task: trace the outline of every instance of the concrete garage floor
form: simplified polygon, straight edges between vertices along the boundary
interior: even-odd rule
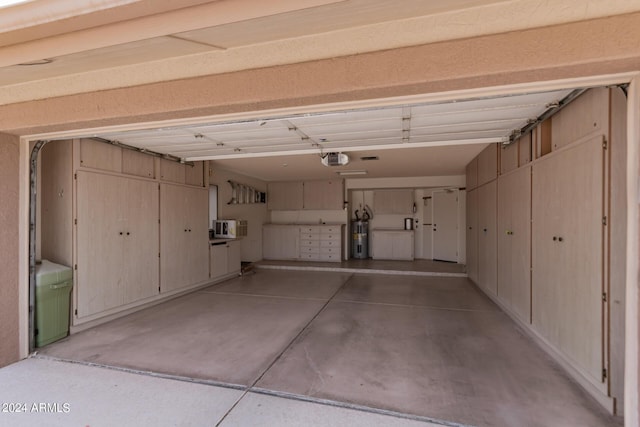
[[[235,408],[252,407],[258,424],[277,425],[272,416],[294,399],[338,402],[422,417],[415,420],[450,422],[482,426],[621,426],[621,420],[609,416],[553,363],[504,313],[465,278],[374,275],[299,271],[258,270],[256,274],[234,279],[77,334],[43,349],[40,353],[49,357],[158,373],[199,381],[209,387],[216,385],[242,392],[244,397]],[[264,406],[250,406],[257,400],[264,400]],[[231,411],[227,419],[241,416]]]

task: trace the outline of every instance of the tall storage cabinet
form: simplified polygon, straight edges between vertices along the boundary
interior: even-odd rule
[[[78,171],[77,176],[77,279],[78,318],[82,318],[98,314],[114,308],[158,294],[159,279],[158,274],[158,192],[157,183],[84,171]]]
[[[466,232],[466,266],[468,277],[477,284],[478,282],[478,200],[478,190],[473,190],[466,193],[467,200],[466,207],[466,223],[467,227]]]
[[[475,209],[478,221],[478,234],[467,231],[469,277],[539,341],[547,351],[594,397],[610,411],[619,415],[623,414],[624,388],[624,318],[626,273],[624,268],[626,223],[626,98],[621,88],[595,88],[586,91],[556,114],[540,123],[530,135],[523,135],[517,142],[497,152],[501,173],[498,177],[497,212],[491,213],[492,191],[485,181],[493,176],[493,156],[487,148],[467,166],[467,187],[477,179],[479,187],[468,193],[468,222],[472,228]],[[497,296],[491,287],[491,272],[496,264],[487,235],[490,229],[491,215],[498,217]],[[473,246],[477,237],[478,251],[474,257]],[[478,192],[476,209],[473,192]],[[476,258],[479,272],[474,276]],[[517,165],[515,151],[518,147]]]
[[[478,284],[485,290],[493,295],[497,295],[497,236],[496,232],[497,222],[496,216],[497,202],[497,182],[494,180],[478,188]]]
[[[201,188],[195,188],[163,183],[160,188],[160,212],[161,272],[161,292],[166,292],[178,289],[207,280],[209,276],[208,221],[208,190]]]
[[[603,231],[604,178],[603,161],[604,152],[602,135],[536,162],[533,167],[533,209],[532,213],[533,245],[532,297],[533,306],[532,321],[534,329],[579,365],[582,371],[587,373],[593,382],[598,384],[603,382]]]
[[[497,296],[519,319],[526,323],[530,323],[531,287],[530,273],[531,236],[531,167],[524,167],[501,177],[498,181],[498,279]]]

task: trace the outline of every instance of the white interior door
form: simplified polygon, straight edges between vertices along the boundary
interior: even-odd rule
[[[435,191],[432,193],[433,209],[433,259],[436,260],[458,262],[458,237],[457,233],[458,225],[458,190],[444,190],[442,191]]]

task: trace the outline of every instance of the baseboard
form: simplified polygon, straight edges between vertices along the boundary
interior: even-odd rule
[[[481,287],[472,281],[477,288],[486,295],[504,311],[523,331],[528,336],[557,363],[564,369],[567,374],[583,388],[586,392],[612,415],[615,413],[615,399],[607,395],[599,388],[586,376],[578,369],[574,367],[573,362],[550,343],[536,331],[529,324],[524,322],[519,318],[494,295],[489,294]]]
[[[86,320],[70,326],[70,334],[74,334],[99,325],[154,306],[213,285],[237,276],[239,275],[239,271],[223,276],[219,277],[213,280],[208,280],[189,287],[157,295],[149,299],[132,303],[125,306],[113,309],[104,314],[100,314],[93,316]]]

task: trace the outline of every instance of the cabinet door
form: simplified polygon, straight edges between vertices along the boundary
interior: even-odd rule
[[[161,184],[160,199],[160,236],[161,254],[160,263],[161,267],[160,280],[162,292],[178,289],[187,285],[189,281],[189,275],[187,271],[189,248],[188,229],[185,208],[188,202],[184,191],[185,187],[168,184]]]
[[[519,159],[518,147],[519,143],[517,141],[511,144],[501,146],[500,157],[500,171],[502,175],[517,168]]]
[[[603,356],[603,304],[602,300],[603,284],[603,193],[604,183],[602,135],[538,162],[533,166],[533,243],[532,322],[535,329],[561,351],[574,361],[576,367],[593,379],[594,383],[602,383]]]
[[[227,244],[227,273],[238,272],[241,270],[241,241],[232,241]]]
[[[124,233],[126,229],[126,219],[122,214],[120,207],[126,180],[118,177],[82,171],[77,172],[77,281],[77,311],[80,318],[96,314],[123,304],[123,283],[122,278]]]
[[[513,184],[511,177],[513,175],[508,175],[499,177],[498,182],[497,240],[498,248],[497,293],[498,298],[507,306],[511,308],[513,280],[512,275],[512,239],[510,233],[513,233],[512,220],[512,204],[516,202],[511,199]]]
[[[263,258],[275,260],[284,259],[298,259],[300,256],[300,230],[298,226],[278,225],[269,225],[263,227]]]
[[[122,208],[125,213],[126,224],[124,239],[125,246],[123,252],[125,261],[122,271],[124,287],[124,304],[159,294],[159,251],[160,247],[159,236],[159,191],[157,183],[135,179],[127,179],[127,185],[124,189],[124,201]]]
[[[275,182],[268,184],[267,204],[269,210],[299,210],[303,209],[303,186],[302,182]]]
[[[495,180],[478,188],[478,203],[479,207],[478,220],[478,255],[478,273],[479,285],[487,291],[494,295],[497,293],[497,236],[496,232],[497,222],[496,212],[497,206],[497,184]]]
[[[187,261],[188,285],[198,283],[207,280],[209,274],[208,251],[208,210],[209,206],[208,197],[208,190],[203,188],[193,188],[185,187],[181,189],[187,194],[187,203],[184,207],[187,226],[187,233],[188,257]]]
[[[466,234],[466,253],[467,273],[470,279],[478,285],[478,190],[467,191],[466,216],[467,227]]]
[[[467,190],[472,190],[477,187],[478,177],[478,159],[476,156],[466,167],[466,186]]]
[[[531,167],[525,167],[510,175],[511,184],[509,189],[511,202],[511,229],[512,233],[508,236],[511,241],[511,279],[512,287],[511,306],[515,314],[526,323],[530,323],[531,283]]]
[[[412,215],[414,201],[413,190],[376,190],[374,193],[374,211],[378,214],[403,214]]]
[[[200,161],[196,161],[193,165],[185,165],[185,180],[186,184],[196,186],[202,187],[204,180],[204,162]]]
[[[530,132],[520,138],[518,142],[519,159],[518,162],[519,166],[523,166],[531,162],[532,158],[532,140],[533,132]]]
[[[392,235],[392,259],[399,260],[413,260],[414,257],[413,253],[414,249],[413,232],[393,232]]]
[[[126,149],[122,151],[122,172],[126,174],[150,178],[155,178],[154,163],[154,157],[146,154],[131,150]]]
[[[79,146],[80,165],[83,167],[118,172],[122,172],[122,148],[110,144],[89,139],[81,139]]]
[[[160,164],[160,179],[163,181],[185,184],[186,174],[186,165],[171,160],[161,159]]]
[[[478,156],[478,186],[482,185],[496,178],[498,169],[498,144],[489,144]]]
[[[382,231],[374,231],[372,234],[372,247],[373,251],[372,256],[375,259],[393,259],[393,238],[391,233]]]
[[[498,245],[498,279],[497,294],[500,300],[507,306],[522,320],[529,323],[530,318],[530,228],[531,192],[531,173],[530,166],[501,177],[498,181],[498,229],[497,233]]]
[[[303,201],[304,209],[311,210],[342,210],[344,202],[343,180],[329,180],[327,181],[305,181],[303,184]]]
[[[606,88],[595,88],[587,91],[571,103],[571,108],[565,108],[552,117],[551,136],[552,150],[556,150],[581,139],[604,134],[608,132],[609,126],[609,119],[610,89]]]
[[[228,251],[226,243],[220,244],[211,244],[210,249],[210,268],[211,272],[210,277],[213,279],[226,275],[228,271]]]

